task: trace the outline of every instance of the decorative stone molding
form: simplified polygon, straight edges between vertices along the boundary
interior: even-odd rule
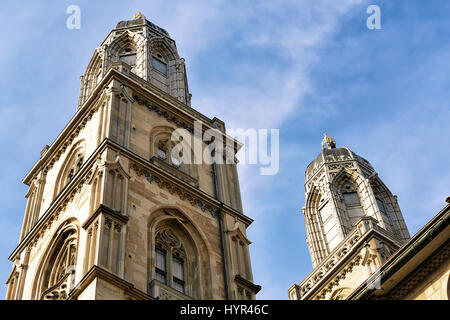
[[[199,185],[198,180],[184,172],[169,164],[165,161],[156,156],[153,156],[150,160],[150,162],[167,171],[174,176],[183,181],[197,188],[199,187]]]
[[[445,247],[432,257],[427,260],[425,264],[412,273],[409,277],[391,291],[388,295],[380,297],[380,299],[394,300],[398,300],[403,299],[410,293],[411,293],[416,286],[424,281],[428,275],[441,266],[445,261],[449,259],[450,255],[450,244],[447,244]]]
[[[42,300],[65,300],[69,297],[68,296],[70,290],[73,286],[73,280],[74,280],[72,272],[69,272],[54,286],[45,291],[42,295]]]
[[[158,300],[193,300],[193,298],[186,295],[166,285],[159,281],[154,279],[150,282],[149,287],[149,291],[152,297],[153,297]]]
[[[298,299],[301,299],[310,293],[311,290],[340,262],[350,258],[353,253],[352,249],[357,247],[366,234],[372,231],[375,231],[387,237],[392,238],[385,230],[378,226],[377,221],[371,217],[362,217],[356,225],[352,232],[323,260],[320,263],[299,285],[294,285],[289,291],[296,290],[295,294],[290,292],[291,299],[296,294]],[[335,281],[330,281],[327,287],[320,292],[315,298],[321,299],[324,298],[327,292],[331,292],[332,288],[338,285],[340,279],[344,279],[347,273],[351,271],[353,267],[367,261],[369,258],[365,255],[365,251],[361,250],[354,256],[336,276],[334,276]],[[398,243],[393,243],[393,249],[397,249],[402,244]]]
[[[146,180],[150,183],[156,183],[160,189],[166,189],[169,193],[173,195],[177,195],[181,200],[185,200],[189,201],[192,206],[196,206],[204,212],[209,214],[216,219],[216,209],[212,206],[208,204],[199,197],[197,196],[195,192],[190,192],[186,190],[179,187],[168,179],[164,179],[162,175],[160,176],[153,173],[139,165],[135,163],[131,163],[130,168],[135,172],[138,177],[144,176]]]
[[[153,300],[153,298],[147,294],[138,289],[131,283],[127,281],[113,273],[99,266],[95,265],[90,268],[90,269],[86,274],[76,285],[69,293],[68,300],[76,300],[80,293],[82,293],[87,286],[94,280],[98,278],[106,281],[117,288],[123,290],[124,295],[131,299],[140,300]]]
[[[134,95],[133,98],[139,103],[145,106],[151,111],[164,118],[168,121],[174,124],[179,128],[183,128],[187,130],[192,133],[194,132],[194,126],[185,121],[181,120],[179,116],[174,113],[171,112],[166,109],[161,107],[156,104],[144,99],[138,95]]]
[[[261,290],[261,286],[260,285],[256,285],[250,281],[249,281],[245,279],[239,275],[236,275],[234,279],[237,289],[237,299],[243,299],[252,300],[257,293]]]
[[[53,212],[45,223],[39,227],[39,232],[36,234],[31,243],[32,247],[36,247],[37,244],[47,231],[50,230],[54,222],[58,221],[59,216],[73,200],[76,195],[81,192],[82,188],[87,184],[92,174],[92,170],[89,170],[77,183],[69,188],[70,192],[64,195],[60,194],[59,196],[62,196],[64,200],[61,202],[54,212]]]

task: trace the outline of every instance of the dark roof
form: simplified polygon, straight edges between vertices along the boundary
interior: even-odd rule
[[[395,253],[364,283],[353,292],[347,299],[368,299],[379,290],[370,285],[379,281],[382,288],[384,284],[392,285],[403,280],[405,278],[394,280],[392,278],[396,273],[408,264],[417,264],[418,262],[412,260],[418,260],[413,258],[420,255],[419,254],[423,249],[425,252],[429,244],[434,241],[446,241],[448,244],[449,238],[445,236],[445,232],[449,232],[448,228],[450,221],[450,202],[419,231]],[[435,253],[429,252],[421,255],[419,260],[423,261]]]

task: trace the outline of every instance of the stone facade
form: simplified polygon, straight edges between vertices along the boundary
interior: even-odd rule
[[[246,229],[253,221],[243,214],[236,164],[178,163],[170,151],[185,140],[171,141],[172,133],[179,128],[193,134],[195,121],[201,121],[203,131],[210,129],[227,139],[224,122],[216,118],[210,119],[191,108],[184,60],[178,56],[176,45],[167,32],[148,21],[139,13],[132,20],[120,22],[95,52],[82,78],[77,112],[51,146],[44,148],[38,161],[23,180],[30,187],[27,196],[27,205],[19,244],[10,257],[14,267],[8,279],[7,299],[254,299],[260,288],[253,280]],[[191,134],[191,145],[196,140],[204,149],[213,143]],[[241,144],[234,140],[235,154]]]
[[[367,281],[367,285],[358,287],[348,298],[353,299],[378,300],[450,300],[450,197],[446,200],[449,204],[444,208],[382,265]]]

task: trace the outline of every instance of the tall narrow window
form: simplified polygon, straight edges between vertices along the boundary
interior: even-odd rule
[[[161,60],[155,57],[152,57],[152,67],[162,73],[166,76],[168,75],[167,64]]]
[[[186,272],[185,268],[186,254],[183,245],[175,234],[169,229],[163,229],[158,231],[154,241],[156,242],[155,249],[155,279],[176,290],[181,293],[186,294],[186,289],[185,276]]]
[[[377,204],[379,208],[382,213],[386,214],[386,210],[383,203],[380,199],[376,198]]]
[[[166,253],[163,249],[156,248],[156,264],[155,268],[156,274],[156,279],[161,282],[165,284],[167,283],[167,278],[166,257]]]
[[[173,257],[172,268],[173,266],[173,288],[183,293],[185,292],[184,285],[185,287],[184,274],[184,262],[181,258]]]

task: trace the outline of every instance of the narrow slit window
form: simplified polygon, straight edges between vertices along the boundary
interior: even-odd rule
[[[380,199],[376,198],[377,204],[379,208],[382,213],[386,214],[386,210],[384,205],[383,203]]]
[[[161,282],[165,284],[167,283],[167,279],[166,260],[166,253],[165,251],[158,248],[156,248],[156,265],[155,269],[156,273],[156,279]]]
[[[173,271],[173,288],[180,292],[184,293],[185,289],[184,270],[184,262],[181,258],[173,257],[173,265],[172,263]]]

